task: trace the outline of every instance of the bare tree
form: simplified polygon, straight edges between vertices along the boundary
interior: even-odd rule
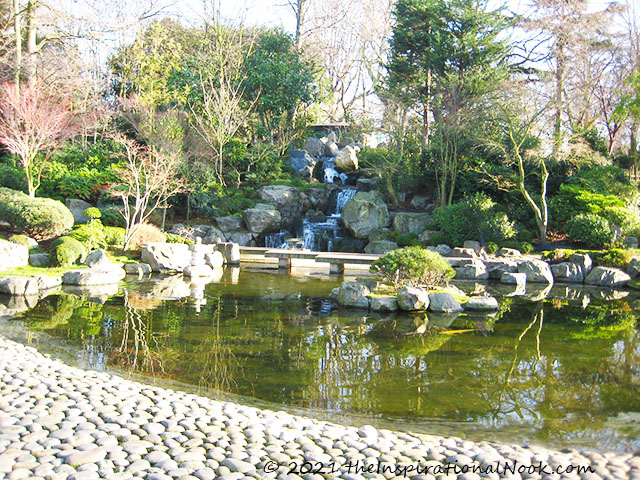
[[[70,100],[52,86],[45,86],[40,80],[23,85],[21,90],[16,84],[4,83],[0,88],[0,140],[10,152],[18,155],[26,176],[29,195],[33,197],[40,184],[41,173],[53,150],[77,131],[78,125],[76,114],[70,111]]]
[[[159,151],[152,147],[147,147],[118,133],[112,138],[124,148],[125,154],[124,165],[118,169],[119,183],[111,187],[110,191],[112,195],[121,199],[123,204],[123,214],[126,225],[124,248],[128,249],[132,239],[147,219],[157,208],[164,207],[171,196],[184,191],[184,183],[177,174],[181,158],[177,155]]]

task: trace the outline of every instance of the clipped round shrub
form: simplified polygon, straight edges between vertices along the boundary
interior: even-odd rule
[[[566,225],[565,230],[571,240],[579,242],[591,247],[599,248],[611,243],[613,240],[613,235],[610,229],[609,222],[604,218],[594,214],[581,214],[572,218]]]
[[[132,236],[129,248],[137,249],[147,243],[162,243],[166,242],[167,238],[166,234],[161,231],[158,227],[148,223],[143,223],[135,234]]]
[[[46,240],[60,236],[68,232],[74,226],[74,218],[71,212],[65,205],[58,201],[46,198],[32,197],[21,192],[0,187],[0,218],[8,222],[14,230],[20,231],[37,240]]]
[[[526,254],[532,252],[534,248],[532,244],[528,242],[522,242],[520,243],[520,247],[519,249],[521,252]]]
[[[105,226],[103,229],[105,242],[107,246],[112,247],[122,248],[124,246],[125,236],[125,229],[120,227],[116,227]]]
[[[390,283],[399,288],[407,284],[416,286],[421,285],[433,286],[448,282],[455,274],[447,260],[437,253],[417,246],[410,246],[389,252],[374,262],[370,267],[370,271],[382,275],[385,281]]]
[[[88,207],[82,214],[82,215],[89,218],[93,220],[102,218],[102,214],[101,212],[98,208],[94,207]]]
[[[71,237],[77,240],[88,250],[104,248],[108,245],[105,236],[104,228],[100,220],[93,220],[90,222],[76,226],[67,236]]]
[[[499,249],[498,245],[494,242],[488,242],[484,247],[485,251],[489,254],[495,254],[498,250]]]
[[[535,235],[531,230],[525,229],[523,229],[518,232],[517,239],[522,242],[526,242],[530,243],[534,240],[535,236]]]
[[[49,252],[50,256],[50,262],[52,266],[69,266],[82,259],[87,255],[85,247],[77,240],[69,236],[63,236],[54,241],[52,244]]]

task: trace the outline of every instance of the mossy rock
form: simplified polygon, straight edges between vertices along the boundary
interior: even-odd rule
[[[63,236],[54,241],[50,250],[50,263],[54,266],[70,266],[77,262],[81,261],[86,257],[87,253],[86,249],[79,241],[71,237]]]

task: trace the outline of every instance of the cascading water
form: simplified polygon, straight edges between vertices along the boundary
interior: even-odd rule
[[[278,233],[268,234],[265,237],[265,247],[270,248],[289,248],[289,245],[285,237],[286,232],[282,231]]]
[[[349,200],[350,200],[356,195],[356,189],[348,188],[340,191],[336,197],[336,205],[334,213],[321,222],[312,222],[306,219],[303,224],[303,232],[304,248],[314,251],[321,251],[325,249],[324,241],[326,241],[326,251],[333,252],[333,247],[336,240],[340,238],[338,234],[340,229],[340,222],[342,210]]]
[[[323,159],[324,177],[324,183],[335,183],[336,178],[339,178],[344,185],[348,177],[345,173],[339,173],[335,168],[335,159],[331,157],[327,157]]]

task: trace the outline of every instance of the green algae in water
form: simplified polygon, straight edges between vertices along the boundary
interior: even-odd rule
[[[315,412],[356,416],[378,424],[434,433],[462,435],[472,439],[495,439],[532,442],[556,447],[572,445],[632,452],[640,447],[640,362],[640,337],[632,299],[604,300],[596,292],[572,291],[543,302],[503,297],[500,311],[490,315],[439,316],[428,314],[369,314],[357,310],[331,309],[325,297],[339,284],[337,280],[242,271],[236,282],[228,271],[215,283],[205,286],[191,285],[176,277],[129,285],[102,304],[64,292],[48,297],[20,318],[30,332],[46,332],[49,338],[75,348],[81,364],[97,369],[118,369],[188,383],[206,393],[214,389],[257,399],[279,409],[283,406],[308,408]]]

